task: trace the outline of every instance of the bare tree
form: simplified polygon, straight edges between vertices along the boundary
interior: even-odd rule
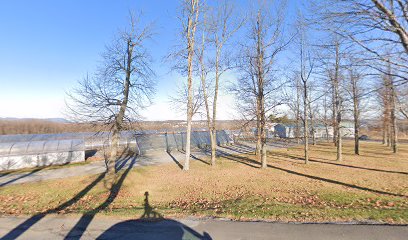
[[[386,91],[388,96],[389,108],[389,116],[391,131],[391,147],[393,151],[393,153],[397,153],[398,151],[398,135],[397,116],[396,111],[397,113],[396,98],[397,98],[396,93],[394,78],[393,76],[391,64],[389,64],[387,70],[387,74],[384,76],[385,86],[388,90]]]
[[[387,146],[390,146],[390,98],[389,83],[388,79],[385,74],[382,77],[381,87],[378,90],[378,94],[382,108],[382,133],[383,131],[382,138],[383,136],[382,141],[383,144],[387,144]]]
[[[187,23],[185,27],[185,35],[187,47],[187,101],[187,120],[186,143],[185,152],[186,152],[184,165],[183,170],[189,171],[191,146],[191,128],[193,112],[193,69],[193,65],[195,50],[195,35],[198,23],[199,12],[199,0],[184,0],[184,11],[186,18]]]
[[[317,2],[315,10],[319,13],[320,19],[329,22],[330,29],[340,35],[348,38],[368,54],[367,59],[374,60],[378,63],[366,65],[386,75],[386,67],[389,63],[395,68],[399,68],[399,71],[394,71],[392,75],[396,78],[395,85],[399,82],[408,83],[408,29],[408,5],[406,1],[400,0],[350,0],[346,1],[340,0],[330,0]]]
[[[324,94],[323,97],[322,105],[323,111],[322,121],[324,126],[325,126],[325,133],[326,141],[329,141],[329,126],[331,125],[330,121],[328,117],[329,109],[329,104],[327,98],[327,94]]]
[[[305,23],[301,14],[299,14],[298,19],[298,30],[299,38],[298,36],[299,48],[300,70],[300,77],[302,85],[301,84],[303,95],[302,97],[303,101],[303,119],[302,117],[303,125],[304,155],[306,165],[309,160],[309,129],[312,129],[313,143],[315,142],[314,136],[313,119],[313,115],[311,107],[311,97],[309,93],[310,87],[310,78],[314,67],[310,52],[307,45]],[[312,127],[309,126],[309,116],[311,121]]]
[[[211,17],[212,21],[208,21],[204,15],[202,24],[202,39],[201,46],[198,52],[198,56],[200,67],[200,77],[202,85],[203,95],[205,104],[207,119],[207,125],[209,130],[211,142],[211,165],[214,166],[216,159],[216,146],[217,148],[216,131],[217,108],[220,84],[220,80],[223,74],[231,68],[229,56],[227,55],[225,50],[226,46],[233,35],[243,24],[243,20],[239,21],[234,18],[234,8],[230,1],[224,0],[221,4],[216,7],[214,13]],[[213,90],[213,97],[211,104],[209,100],[207,77],[210,68],[214,69],[214,85],[211,90]],[[211,46],[215,51],[214,57],[207,56],[211,66],[208,67],[205,60],[206,48],[207,44]],[[212,107],[212,114],[209,113]]]
[[[330,77],[331,79],[333,89],[334,97],[333,101],[334,103],[334,107],[336,119],[335,127],[337,136],[336,137],[337,154],[336,158],[337,162],[342,160],[342,133],[341,129],[342,117],[342,99],[340,91],[340,60],[341,62],[340,53],[340,45],[339,41],[335,41],[335,59],[334,72],[332,76]]]
[[[151,59],[144,43],[152,37],[151,25],[145,26],[141,25],[138,17],[131,13],[130,16],[130,24],[129,28],[120,32],[111,45],[107,46],[105,53],[103,55],[103,61],[95,75],[85,77],[73,91],[68,93],[68,97],[67,106],[71,113],[77,120],[89,122],[98,125],[109,126],[112,139],[110,147],[110,154],[107,164],[107,169],[108,175],[115,172],[115,161],[117,157],[120,134],[121,130],[125,129],[127,123],[141,118],[141,110],[148,106],[151,102],[151,97],[154,92],[155,83],[152,78],[154,74],[150,67]]]
[[[183,82],[169,98],[169,102],[171,105],[172,109],[176,112],[183,113],[184,115],[187,111],[186,101],[187,103],[188,101],[188,90],[187,83]],[[204,102],[203,89],[202,91],[201,85],[193,84],[192,89],[192,117],[196,116],[197,115],[203,116],[204,114],[203,110]]]
[[[384,74],[382,77],[381,87],[378,89],[378,93],[382,108],[383,136],[383,144],[387,144],[387,146],[390,146],[393,152],[396,153],[398,152],[398,137],[397,114],[398,109],[397,102],[398,97],[394,80],[394,76],[392,73],[392,68],[390,63],[386,71],[389,74]]]
[[[351,91],[351,95],[353,104],[353,108],[354,130],[354,150],[355,154],[359,155],[360,153],[359,135],[360,129],[360,115],[361,109],[360,111],[361,99],[361,92],[360,87],[361,75],[358,73],[352,68],[350,68],[349,71],[349,76]]]
[[[300,144],[301,137],[302,133],[301,128],[302,128],[301,123],[302,119],[301,114],[302,112],[300,108],[301,108],[301,98],[303,98],[302,92],[303,92],[299,75],[296,70],[295,72],[296,72],[292,78],[291,91],[290,90],[286,97],[288,100],[287,104],[290,110],[293,114],[293,116],[295,123],[296,128],[294,133],[297,143]]]
[[[262,1],[258,7],[257,11],[250,16],[248,40],[242,43],[242,47],[239,68],[241,71],[241,76],[233,90],[239,102],[242,113],[248,116],[251,121],[256,119],[257,155],[263,168],[267,168],[266,151],[266,131],[265,127],[266,121],[266,113],[278,105],[282,104],[282,99],[280,99],[277,90],[282,88],[282,83],[273,75],[276,65],[277,57],[285,48],[290,42],[285,40],[282,31],[284,2],[278,3],[273,7],[278,10],[273,14],[268,11],[273,8]]]

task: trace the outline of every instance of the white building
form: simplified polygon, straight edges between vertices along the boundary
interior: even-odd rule
[[[277,124],[274,128],[275,135],[276,135],[281,138],[296,138],[296,134],[297,128],[296,124]],[[334,133],[334,130],[332,126],[326,126],[322,124],[318,124],[314,125],[314,132],[315,138],[332,138]],[[347,121],[345,121],[341,123],[341,128],[342,136],[345,137],[354,137],[354,126],[353,122]],[[303,134],[303,127],[299,125],[299,133],[301,137]]]

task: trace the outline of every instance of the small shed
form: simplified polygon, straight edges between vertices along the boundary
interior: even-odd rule
[[[294,124],[276,124],[274,127],[274,131],[277,136],[281,138],[295,138],[296,136],[296,125]]]

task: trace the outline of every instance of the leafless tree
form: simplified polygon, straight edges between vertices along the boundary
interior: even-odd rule
[[[360,130],[361,100],[362,95],[361,88],[361,84],[362,78],[361,74],[356,71],[353,67],[349,67],[349,75],[348,77],[350,81],[350,91],[353,105],[353,109],[354,131],[354,150],[355,154],[359,155],[360,153],[360,143],[359,145]]]
[[[330,74],[330,78],[332,83],[333,93],[333,100],[335,113],[332,114],[336,116],[336,120],[334,128],[336,129],[336,134],[337,134],[336,138],[337,154],[336,160],[341,162],[342,158],[342,131],[341,127],[343,106],[342,107],[343,100],[341,95],[340,84],[340,69],[341,65],[340,60],[341,62],[340,51],[340,41],[335,41],[334,46],[335,44],[335,59],[334,70],[332,74]]]
[[[171,106],[172,109],[176,112],[182,112],[183,114],[187,112],[187,109],[186,102],[188,102],[188,89],[187,84],[188,83],[184,82],[179,86],[178,86],[174,93],[169,97],[169,102]],[[192,117],[193,117],[197,116],[195,115],[204,116],[203,108],[204,104],[204,100],[203,91],[201,85],[194,84],[192,92]]]
[[[115,172],[115,161],[117,157],[120,134],[121,130],[127,128],[125,124],[141,118],[141,111],[151,103],[151,98],[154,92],[155,83],[153,79],[154,74],[150,67],[151,59],[148,51],[145,47],[145,42],[152,38],[152,25],[142,26],[139,17],[131,13],[130,16],[130,24],[128,28],[120,32],[112,43],[107,47],[103,56],[103,61],[94,75],[89,75],[79,82],[79,86],[72,91],[68,93],[67,107],[75,119],[80,121],[93,123],[95,125],[109,126],[112,138],[110,148],[110,154],[107,164],[107,169],[108,175]]]
[[[278,105],[282,104],[282,99],[279,99],[278,89],[282,89],[281,81],[274,74],[278,55],[283,51],[290,41],[285,40],[282,30],[283,18],[283,13],[285,2],[273,2],[274,5],[268,5],[269,2],[260,2],[256,12],[253,12],[249,19],[249,31],[248,38],[242,44],[241,55],[239,65],[241,76],[233,89],[236,97],[239,101],[240,111],[252,120],[256,119],[257,131],[256,130],[257,140],[257,155],[261,163],[262,168],[267,168],[266,149],[266,131],[265,127],[266,121],[266,113]],[[272,9],[277,10],[272,15],[270,11]]]
[[[385,143],[385,138],[387,138],[387,145],[390,145],[394,153],[397,153],[398,149],[398,137],[397,114],[397,104],[396,100],[397,98],[395,84],[392,72],[391,64],[389,64],[387,70],[388,74],[384,74],[382,78],[383,82],[383,87],[380,91],[380,98],[382,99],[384,111],[383,109],[384,116],[383,114],[383,132],[384,130],[383,139],[383,143]]]
[[[307,164],[309,160],[309,129],[312,129],[313,143],[315,143],[313,121],[313,114],[311,106],[311,95],[309,94],[310,88],[310,80],[314,67],[314,63],[312,59],[310,50],[309,50],[307,41],[306,36],[306,26],[301,13],[298,16],[297,28],[298,26],[298,39],[299,49],[300,69],[299,73],[300,73],[301,84],[303,105],[303,115],[302,119],[303,123],[303,133],[304,153],[305,163]],[[309,117],[311,121],[311,126],[309,126]]]
[[[242,20],[238,21],[234,15],[234,9],[232,4],[230,1],[224,0],[218,5],[216,7],[211,17],[212,21],[207,20],[205,16],[203,18],[201,30],[202,30],[202,37],[201,46],[198,52],[198,56],[200,67],[200,76],[202,87],[207,119],[207,125],[209,130],[211,142],[211,165],[214,166],[216,159],[216,149],[217,145],[216,134],[217,107],[219,94],[220,82],[222,75],[231,68],[230,59],[229,55],[226,54],[226,46],[235,32],[243,25],[244,21]],[[214,86],[209,89],[207,78],[210,67],[214,72]],[[207,44],[215,50],[213,56],[206,52],[206,46]],[[213,90],[213,95],[212,104],[209,100],[209,92]],[[206,58],[209,59],[208,64],[206,64]],[[212,108],[212,116],[210,113]]]
[[[323,113],[322,120],[323,124],[325,127],[326,142],[327,141],[329,141],[329,127],[331,124],[329,117],[328,119],[329,110],[330,106],[329,105],[328,99],[327,92],[330,92],[326,90],[326,94],[323,95],[322,106]]]
[[[395,84],[404,83],[408,83],[408,3],[404,0],[350,0],[346,1],[340,0],[318,1],[315,9],[319,14],[321,20],[329,22],[330,29],[338,34],[348,38],[368,54],[366,60],[375,60],[377,64],[368,64],[366,65],[385,75],[388,63],[400,71],[394,71]]]
[[[186,49],[187,52],[182,51],[180,55],[186,60],[184,65],[182,63],[183,71],[187,71],[187,126],[186,135],[185,160],[183,170],[188,171],[190,167],[191,139],[191,129],[193,113],[193,83],[194,65],[196,32],[199,19],[200,11],[200,5],[199,0],[182,0],[182,10],[180,18],[183,28],[182,32],[182,36],[184,40],[185,45],[183,49]]]
[[[302,92],[302,90],[301,81],[297,70],[296,72],[292,78],[291,88],[289,89],[289,93],[287,94],[286,99],[288,99],[287,105],[292,113],[295,123],[296,128],[295,129],[294,135],[298,144],[300,144],[302,130],[301,132],[301,122],[303,118],[301,116],[301,98],[303,97]]]

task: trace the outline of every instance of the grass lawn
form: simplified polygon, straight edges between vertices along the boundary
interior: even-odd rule
[[[160,213],[164,217],[203,216],[225,217],[237,220],[251,220],[258,219],[284,221],[371,221],[408,224],[408,145],[400,145],[400,152],[394,155],[388,148],[378,143],[362,142],[361,155],[356,157],[353,153],[352,142],[345,141],[344,150],[344,161],[335,162],[335,148],[328,142],[311,147],[311,162],[307,165],[303,164],[301,147],[273,151],[269,153],[267,169],[260,169],[254,155],[240,155],[219,159],[214,168],[200,161],[192,161],[190,172],[184,172],[175,164],[140,167],[120,172],[117,177],[115,186],[112,190],[106,189],[103,175],[91,176],[7,186],[0,189],[0,213],[4,215],[9,214],[70,213],[114,215],[129,218],[137,218],[147,211]],[[148,205],[145,201],[145,192],[149,192]]]

